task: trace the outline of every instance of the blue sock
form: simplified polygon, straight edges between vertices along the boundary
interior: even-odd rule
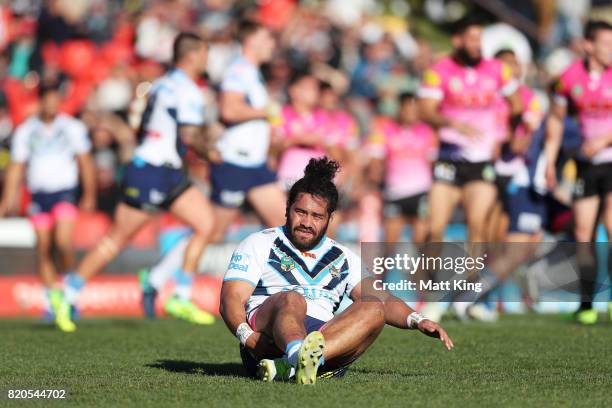
[[[298,353],[302,345],[302,340],[296,340],[289,342],[286,347],[285,354],[285,359],[295,368],[297,364]]]
[[[175,277],[176,286],[175,289],[175,295],[181,300],[185,301],[189,301],[191,298],[192,289],[194,277],[193,274],[184,272],[181,268],[176,272]]]
[[[84,278],[74,272],[70,272],[64,279],[64,294],[66,301],[72,305],[75,305],[81,292],[84,287],[86,282]]]

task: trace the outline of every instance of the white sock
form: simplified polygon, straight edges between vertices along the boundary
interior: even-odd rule
[[[192,235],[187,235],[176,243],[172,249],[163,256],[157,264],[152,267],[149,277],[149,283],[155,290],[160,291],[164,285],[177,271],[181,269],[185,250]]]
[[[191,300],[192,289],[194,278],[193,274],[184,272],[181,268],[175,275],[176,286],[175,287],[175,294],[179,299],[183,301],[187,301]]]

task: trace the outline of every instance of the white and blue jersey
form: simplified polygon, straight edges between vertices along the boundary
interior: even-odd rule
[[[270,127],[266,119],[257,119],[234,124],[229,124],[218,143],[217,147],[221,154],[224,162],[243,167],[260,167],[266,163],[270,141]],[[268,103],[269,97],[264,81],[258,68],[241,56],[232,62],[225,72],[221,85],[222,92],[234,92],[242,94],[249,106],[258,109],[264,109]]]
[[[182,157],[187,150],[179,135],[179,126],[186,125],[200,126],[204,123],[205,117],[204,95],[198,85],[183,71],[179,69],[174,69],[154,82],[152,86],[138,135],[140,144],[136,149],[134,155],[143,161],[154,166],[164,166],[178,169],[182,168]]]
[[[358,255],[328,237],[324,237],[317,247],[305,253],[294,247],[285,234],[284,227],[276,227],[252,234],[240,243],[233,255],[223,281],[240,280],[253,285],[254,290],[246,306],[247,317],[270,296],[283,291],[294,291],[303,295],[307,303],[307,315],[322,321],[328,321],[332,319],[343,297],[350,294],[353,289],[361,280],[361,263]]]
[[[49,123],[44,123],[36,116],[30,118],[17,128],[12,139],[11,156],[12,161],[19,163],[27,163],[27,169],[26,176],[28,188],[32,193],[54,193],[74,189],[78,186],[79,178],[76,156],[90,152],[91,144],[87,135],[87,128],[81,121],[64,114],[59,114]]]

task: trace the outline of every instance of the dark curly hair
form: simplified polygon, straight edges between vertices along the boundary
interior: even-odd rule
[[[327,209],[329,216],[336,210],[338,201],[338,191],[333,180],[340,167],[337,162],[326,157],[316,159],[311,159],[305,169],[303,177],[293,184],[289,192],[286,210],[288,214],[290,208],[301,193],[306,193],[320,197],[326,200],[328,204]]]

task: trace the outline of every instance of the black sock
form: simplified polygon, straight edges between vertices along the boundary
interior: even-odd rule
[[[597,266],[596,245],[593,243],[577,243],[577,263],[580,281],[581,294],[581,301],[580,310],[592,309],[592,300],[593,302],[597,273]]]

